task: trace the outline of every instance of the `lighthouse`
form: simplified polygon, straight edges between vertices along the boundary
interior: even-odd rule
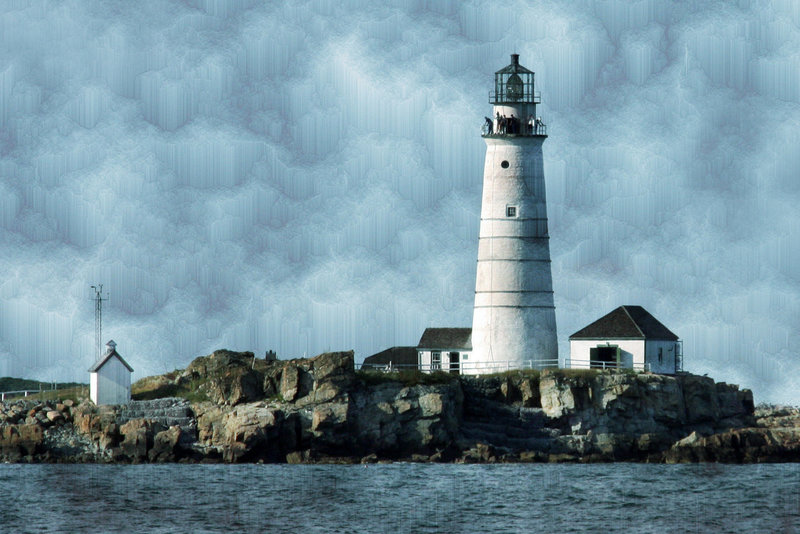
[[[545,127],[535,110],[541,98],[535,90],[534,73],[519,64],[519,54],[511,54],[511,64],[495,73],[494,87],[489,99],[493,106],[491,118],[487,116],[482,132],[486,147],[472,333],[472,353],[462,367],[462,373],[481,374],[530,367],[558,366],[555,311],[550,258],[542,146],[547,137]]]

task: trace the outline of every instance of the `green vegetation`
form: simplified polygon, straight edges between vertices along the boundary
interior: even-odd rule
[[[54,383],[19,378],[7,377],[0,377],[0,392],[15,391],[32,391],[26,398],[21,394],[6,395],[6,401],[10,401],[22,398],[33,400],[60,400],[70,399],[78,401],[89,396],[89,392],[88,385],[74,382],[62,383],[55,383],[55,389],[53,389]]]
[[[591,369],[554,369],[550,370],[551,373],[558,376],[569,377],[581,377],[592,378],[602,374],[615,374],[636,375],[640,373],[640,371],[628,368],[624,368],[604,369],[595,368]]]
[[[375,385],[390,382],[399,382],[408,387],[419,385],[447,384],[457,380],[458,375],[440,371],[431,373],[427,373],[417,370],[404,370],[388,372],[369,370],[360,370],[356,372],[356,377],[360,379],[365,385]]]
[[[0,377],[0,392],[8,391],[31,390],[48,390],[52,389],[54,383],[19,378],[7,377]],[[70,382],[68,383],[55,383],[56,389],[63,389],[77,387],[87,385],[74,382]]]
[[[194,379],[186,383],[181,383],[176,380],[182,370],[176,370],[163,375],[148,377],[142,379],[134,383],[131,387],[131,398],[134,400],[150,400],[168,397],[177,397],[184,398],[192,402],[201,402],[209,400],[208,396],[202,387],[205,382],[200,379]]]
[[[528,369],[522,370],[511,370],[493,374],[481,375],[483,377],[493,377],[504,378],[521,377],[532,378],[538,380],[541,374],[542,370]]]
[[[80,385],[75,387],[53,390],[47,390],[37,393],[33,393],[26,397],[29,400],[40,400],[44,401],[53,400],[65,400],[69,399],[79,403],[83,399],[89,398],[90,393],[88,385]],[[15,400],[23,397],[16,396],[9,399],[11,400]]]

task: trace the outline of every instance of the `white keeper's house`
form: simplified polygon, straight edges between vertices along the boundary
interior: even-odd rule
[[[565,362],[565,368],[627,368],[665,374],[674,374],[682,370],[682,343],[677,336],[641,306],[627,305],[619,307],[570,336],[570,357]]]
[[[469,358],[472,351],[471,335],[472,328],[426,328],[417,346],[418,368],[424,371],[447,371],[458,373],[468,370],[470,366]]]
[[[112,340],[106,344],[106,353],[89,369],[90,375],[90,396],[93,402],[97,405],[125,404],[131,400],[131,375],[133,368],[116,352],[116,343]]]

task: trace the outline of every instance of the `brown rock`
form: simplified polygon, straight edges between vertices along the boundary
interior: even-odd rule
[[[540,400],[538,384],[534,382],[531,378],[525,377],[520,382],[519,388],[522,406],[527,407],[541,407],[541,400]]]
[[[349,403],[325,403],[315,407],[313,412],[311,429],[315,432],[321,432],[325,430],[329,430],[344,424],[347,420],[347,415]]]
[[[42,447],[44,436],[43,428],[39,425],[20,424],[22,425],[11,425],[0,428],[0,455],[13,461],[18,460],[23,456],[31,456],[42,451]]]
[[[352,350],[345,352],[332,352],[319,355],[311,359],[314,380],[318,382],[334,377],[354,377],[354,354]]]
[[[46,416],[48,420],[54,423],[57,422],[63,422],[64,418],[63,414],[59,411],[52,410],[46,412]]]
[[[163,426],[152,421],[144,419],[134,419],[124,424],[120,427],[120,432],[123,436],[123,440],[120,446],[125,455],[134,461],[140,461],[146,459],[148,450],[153,447],[154,437],[156,433],[163,429]]]
[[[290,464],[298,464],[309,463],[313,460],[311,450],[305,450],[303,451],[295,451],[291,452],[286,455],[286,462]]]
[[[291,402],[297,398],[300,387],[300,371],[296,365],[290,363],[285,366],[281,375],[280,388],[280,394],[284,401]]]
[[[168,429],[157,433],[154,438],[152,449],[148,452],[148,456],[151,462],[168,462],[175,461],[179,455],[178,445],[182,432],[180,426],[173,426]]]

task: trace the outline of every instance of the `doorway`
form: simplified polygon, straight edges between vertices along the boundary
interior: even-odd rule
[[[599,346],[590,349],[590,366],[601,366],[605,367],[605,363],[619,364],[619,348],[616,346]]]
[[[459,374],[460,360],[460,352],[449,352],[449,372],[452,374]]]

